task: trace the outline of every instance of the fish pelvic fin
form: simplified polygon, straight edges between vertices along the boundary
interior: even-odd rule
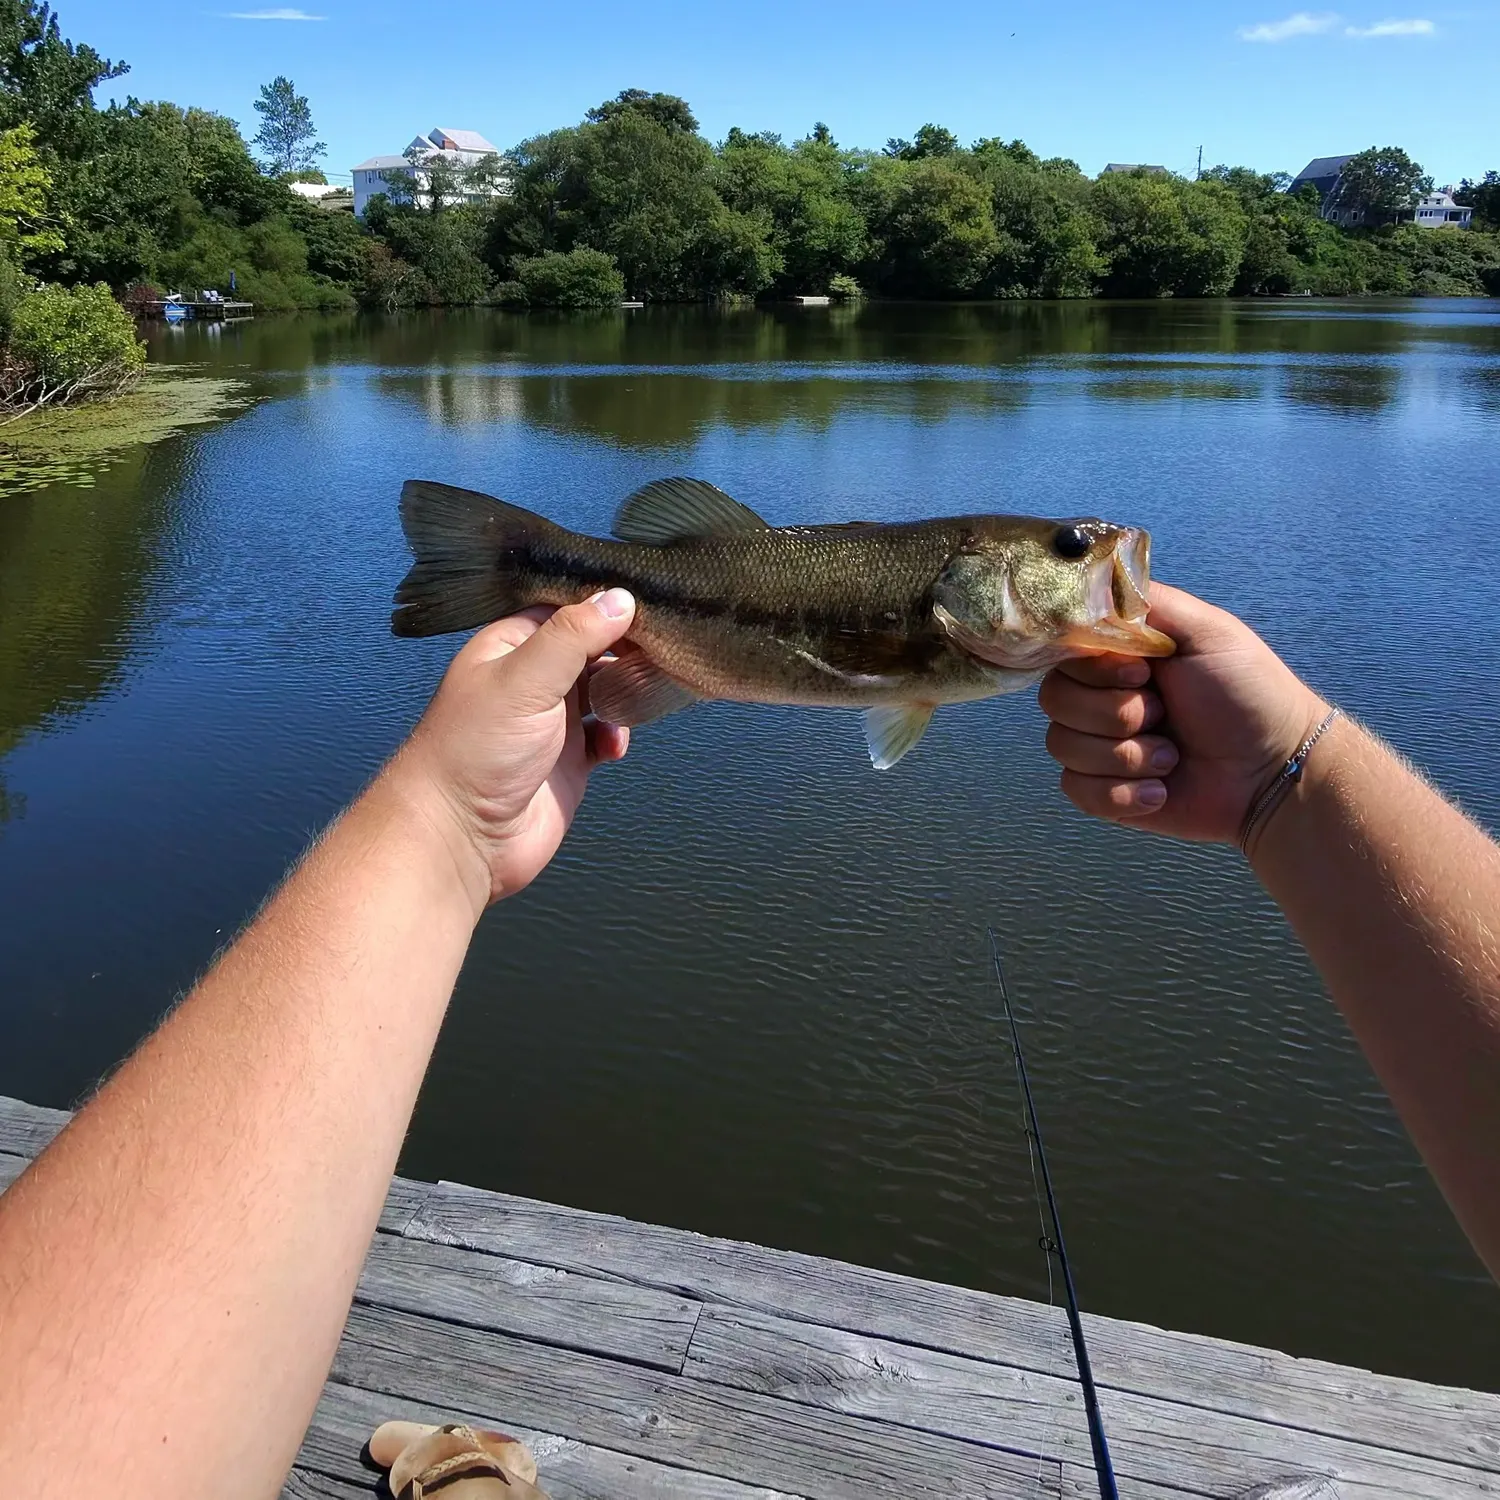
[[[639,726],[688,707],[698,699],[698,695],[665,673],[639,649],[625,648],[616,660],[606,662],[588,679],[589,701],[592,712],[599,718],[624,727]]]
[[[390,627],[396,636],[421,637],[461,631],[484,625],[537,601],[522,595],[504,563],[507,551],[557,528],[539,515],[482,493],[428,480],[407,480],[400,499],[401,522],[415,561],[396,591]]]
[[[632,494],[622,503],[612,529],[619,540],[652,545],[665,545],[689,539],[769,529],[768,524],[753,510],[706,481],[679,477],[653,481]]]
[[[876,770],[890,769],[918,743],[925,732],[934,712],[934,705],[910,703],[870,707],[863,713],[865,734],[872,765]]]

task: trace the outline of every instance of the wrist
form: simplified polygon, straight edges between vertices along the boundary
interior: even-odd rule
[[[430,861],[435,878],[464,907],[471,922],[476,923],[493,898],[490,870],[449,798],[406,746],[383,768],[365,796],[387,803],[412,839],[419,844]]]
[[[1309,823],[1314,820],[1317,807],[1326,801],[1336,786],[1339,763],[1348,754],[1351,733],[1358,733],[1343,714],[1323,704],[1308,733],[1310,739],[1322,725],[1326,725],[1303,755],[1300,774],[1288,779],[1284,790],[1247,832],[1241,847],[1256,874],[1298,846]]]

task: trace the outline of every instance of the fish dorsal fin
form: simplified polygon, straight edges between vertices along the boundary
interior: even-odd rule
[[[918,743],[925,731],[934,711],[933,705],[911,703],[870,707],[864,714],[866,740],[873,767],[879,771],[891,768]]]
[[[613,534],[622,541],[662,545],[693,538],[726,535],[768,529],[767,523],[751,509],[705,481],[683,477],[655,480],[630,495],[622,504],[614,522]]]

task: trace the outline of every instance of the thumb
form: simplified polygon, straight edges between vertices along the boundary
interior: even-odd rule
[[[1149,620],[1152,625],[1163,631],[1175,641],[1180,655],[1198,655],[1246,632],[1248,628],[1233,615],[1186,591],[1154,580],[1151,585]]]
[[[629,629],[635,614],[635,600],[627,590],[614,588],[583,602],[557,609],[532,635],[498,663],[516,712],[526,714],[543,712],[561,702],[585,670],[588,662],[613,646]]]

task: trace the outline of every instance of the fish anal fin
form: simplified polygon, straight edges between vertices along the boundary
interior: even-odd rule
[[[914,703],[872,706],[864,712],[864,728],[872,766],[878,770],[889,769],[905,756],[919,741],[926,730],[934,711],[934,705]]]
[[[633,727],[648,723],[688,707],[698,699],[698,695],[668,675],[639,649],[628,648],[615,660],[606,662],[589,678],[589,700],[592,711],[599,718],[624,727]]]
[[[718,536],[768,529],[768,524],[751,509],[705,481],[683,477],[655,480],[630,495],[622,504],[614,522],[613,532],[620,540],[651,545],[664,545],[687,539]]]

